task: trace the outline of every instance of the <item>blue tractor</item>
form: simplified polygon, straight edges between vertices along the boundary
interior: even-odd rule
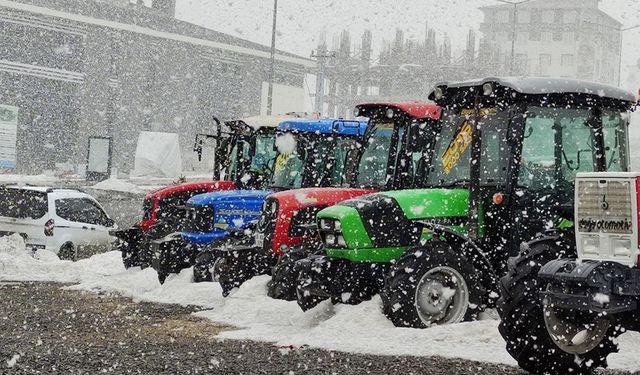
[[[253,151],[254,162],[261,165],[269,179],[266,190],[233,190],[214,192],[195,196],[188,200],[186,206],[186,215],[180,241],[183,246],[163,246],[162,240],[156,242],[152,264],[158,273],[159,280],[163,282],[169,273],[178,272],[192,263],[194,267],[194,282],[212,281],[211,271],[216,260],[211,249],[231,244],[238,245],[253,238],[246,235],[252,231],[259,218],[262,206],[267,196],[273,192],[308,187],[349,186],[353,176],[345,175],[346,167],[352,163],[357,163],[362,140],[367,127],[367,122],[337,119],[289,119],[281,122],[278,127],[274,148]]]

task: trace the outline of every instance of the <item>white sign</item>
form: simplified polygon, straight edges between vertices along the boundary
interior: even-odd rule
[[[13,106],[4,105],[0,105],[0,169],[14,169],[16,166],[16,152],[17,134],[18,112],[18,108]]]
[[[110,144],[111,140],[109,138],[93,137],[89,137],[89,149],[87,169],[88,172],[104,173],[108,172],[110,157]]]
[[[303,113],[305,108],[304,101],[304,97],[305,93],[302,87],[274,84],[273,87],[272,114],[277,115],[292,112],[296,112]],[[262,86],[261,109],[261,115],[267,115],[268,91],[268,82],[263,82]]]

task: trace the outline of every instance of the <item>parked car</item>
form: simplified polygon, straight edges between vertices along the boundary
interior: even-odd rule
[[[81,191],[72,189],[62,189],[47,187],[5,185],[0,187],[0,237],[17,233],[24,238],[28,248],[49,250],[55,253],[62,259],[76,260],[79,254],[89,255],[110,247],[114,238],[109,234],[109,230],[117,228],[114,221],[107,215],[99,203],[91,196]]]

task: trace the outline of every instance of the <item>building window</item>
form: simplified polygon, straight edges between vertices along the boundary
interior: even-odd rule
[[[515,57],[515,69],[517,74],[523,74],[523,75],[528,73],[528,56],[527,54],[518,53]]]
[[[564,14],[563,10],[556,10],[554,14],[554,23],[559,25],[563,23],[563,18]]]
[[[557,41],[558,42],[563,40],[563,36],[562,32],[558,31],[554,31],[553,34],[553,41]]]
[[[563,17],[565,25],[566,24],[571,24],[576,22],[576,15],[577,15],[576,11],[570,10],[572,11],[565,11]]]
[[[539,9],[533,9],[531,12],[531,18],[530,23],[535,24],[533,25],[538,25],[542,23],[542,19],[541,12]]]
[[[551,55],[549,54],[541,54],[539,58],[540,66],[550,66],[551,64]]]
[[[541,32],[541,38],[543,42],[551,42],[552,40],[552,33],[550,32]]]
[[[571,54],[562,54],[561,59],[561,66],[566,67],[573,67],[574,65],[574,56]]]
[[[555,15],[553,10],[546,10],[542,12],[542,21],[545,23],[549,23],[549,24],[554,22]]]
[[[529,40],[532,41],[540,41],[541,39],[541,32],[538,30],[534,30],[529,33]]]
[[[510,19],[510,11],[508,10],[498,10],[496,14],[496,22],[499,23],[508,23]]]
[[[572,32],[565,32],[564,34],[564,38],[565,44],[569,44],[573,45],[575,43],[576,39],[576,37],[574,33]]]

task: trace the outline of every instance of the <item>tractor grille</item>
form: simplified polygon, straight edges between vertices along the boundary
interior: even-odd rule
[[[632,222],[633,218],[632,207],[632,188],[630,180],[583,180],[578,182],[577,212],[578,228],[580,232],[597,232],[606,233],[629,234],[633,232],[633,227]]]
[[[274,199],[267,199],[263,205],[257,227],[257,236],[263,236],[263,243],[262,247],[265,252],[270,253],[273,251],[273,240],[275,232],[275,227],[279,212],[279,208],[278,201]],[[271,208],[275,204],[275,210]]]
[[[187,205],[186,210],[186,216],[184,226],[186,232],[197,232],[202,233],[211,232],[213,228],[214,211],[212,206],[194,205]]]

